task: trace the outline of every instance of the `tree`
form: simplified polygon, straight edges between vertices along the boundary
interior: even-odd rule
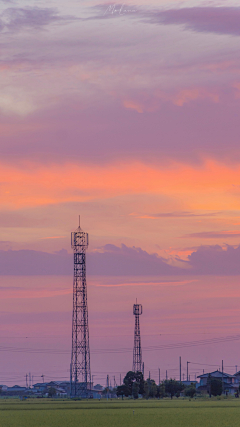
[[[125,384],[124,384],[122,385],[121,385],[117,387],[117,391],[116,392],[117,396],[122,396],[122,400],[124,395],[125,396],[128,397],[129,395],[129,391],[128,386],[127,388]]]
[[[123,383],[123,384],[117,387],[117,396],[121,396],[125,395],[126,397],[131,396],[132,396],[137,399],[139,394],[144,394],[144,386],[143,373],[139,372],[134,373],[133,371],[129,371],[124,378]]]
[[[175,396],[179,397],[180,393],[184,388],[184,386],[181,382],[171,379],[170,380],[166,380],[164,381],[165,389],[166,393],[170,395],[171,399],[172,399],[173,396]]]
[[[184,390],[185,397],[186,396],[193,398],[196,393],[196,387],[194,383],[191,383],[191,385],[187,386]]]
[[[144,383],[144,394],[146,398],[151,397],[153,398],[156,397],[157,393],[157,386],[154,380],[150,379],[147,379]]]
[[[161,398],[163,398],[165,395],[165,385],[163,381],[157,388],[157,393],[156,397]]]
[[[209,394],[210,399],[211,397],[211,375],[209,372],[207,380],[207,391]]]
[[[54,397],[56,394],[56,389],[54,387],[50,387],[48,390],[48,396],[50,397]]]
[[[123,383],[126,386],[128,395],[132,395],[132,389],[134,381],[136,381],[135,377],[135,373],[133,371],[129,371],[124,378]]]
[[[222,381],[221,379],[212,377],[211,380],[211,393],[213,396],[217,396],[222,394]]]
[[[132,394],[134,398],[134,399],[138,399],[139,391],[140,386],[138,382],[134,382],[132,388]]]

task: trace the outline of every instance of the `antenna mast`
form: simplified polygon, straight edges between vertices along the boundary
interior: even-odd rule
[[[133,360],[133,372],[142,372],[143,367],[142,360],[141,338],[140,335],[140,326],[139,317],[142,313],[142,306],[141,304],[137,304],[137,300],[136,299],[136,304],[133,305],[133,313],[135,316],[135,322],[134,339]]]
[[[91,393],[90,351],[89,342],[88,314],[87,297],[86,268],[86,250],[88,246],[88,233],[83,232],[80,227],[80,215],[79,217],[79,226],[77,230],[71,233],[71,244],[74,254],[74,269],[73,292],[73,305],[72,328],[72,347],[70,371],[71,396],[89,397]]]

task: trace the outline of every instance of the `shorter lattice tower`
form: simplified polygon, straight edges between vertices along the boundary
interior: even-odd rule
[[[136,299],[136,304],[133,305],[133,313],[135,316],[135,322],[134,339],[133,360],[133,372],[142,372],[142,351],[141,347],[140,326],[139,317],[142,313],[142,306],[141,304],[137,304],[137,300]]]
[[[91,396],[91,384],[90,361],[89,335],[88,320],[87,290],[86,275],[86,250],[88,246],[88,234],[82,231],[80,224],[80,216],[79,219],[79,226],[76,231],[71,233],[71,244],[74,254],[74,268],[73,291],[73,304],[72,327],[72,347],[70,371],[70,378],[71,396],[81,397],[85,398]]]

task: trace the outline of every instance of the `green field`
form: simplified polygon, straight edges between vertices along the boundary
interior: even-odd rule
[[[125,401],[118,400],[100,401],[74,401],[32,400],[23,401],[17,400],[7,400],[1,399],[0,404],[0,427],[97,427],[149,427],[153,426],[170,427],[236,427],[240,425],[240,399],[224,400],[203,400],[199,399],[195,400],[143,400],[135,401],[131,400]]]

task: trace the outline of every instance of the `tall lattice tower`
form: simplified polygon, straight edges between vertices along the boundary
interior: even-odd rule
[[[73,292],[73,305],[72,328],[72,347],[70,371],[71,396],[89,397],[91,391],[90,353],[89,342],[88,313],[87,298],[86,267],[86,250],[88,246],[88,233],[82,232],[80,225],[80,216],[79,218],[79,226],[76,231],[71,233],[71,244],[74,254],[74,269]]]
[[[135,316],[135,322],[134,339],[133,360],[133,372],[142,372],[142,352],[141,347],[140,326],[139,317],[142,313],[142,306],[141,304],[137,304],[137,300],[136,299],[136,304],[133,305],[133,313]]]

